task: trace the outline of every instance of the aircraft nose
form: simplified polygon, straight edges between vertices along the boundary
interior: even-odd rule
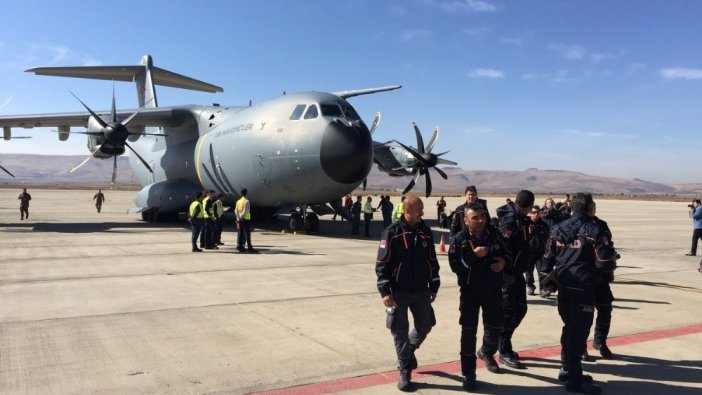
[[[328,125],[322,138],[320,157],[323,170],[332,180],[345,184],[359,183],[366,178],[372,166],[373,160],[373,149],[371,136],[366,126],[362,123],[357,126],[347,124],[339,119]]]

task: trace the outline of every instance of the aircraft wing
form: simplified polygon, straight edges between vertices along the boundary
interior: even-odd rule
[[[87,112],[68,112],[66,113],[55,113],[22,115],[0,116],[0,127],[7,128],[17,127],[22,128],[71,126],[80,127],[85,127],[91,114]],[[134,119],[129,122],[130,126],[164,126],[175,127],[183,123],[187,117],[192,117],[192,113],[187,108],[169,107],[160,107],[156,108],[146,108],[141,110]],[[117,118],[121,120],[126,118],[133,114],[136,110],[122,110],[117,112]],[[106,119],[110,117],[110,111],[97,111],[96,113]]]

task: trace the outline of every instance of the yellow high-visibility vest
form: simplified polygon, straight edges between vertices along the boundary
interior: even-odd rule
[[[250,212],[250,207],[248,212],[244,213],[246,203],[248,203],[248,199],[247,198],[242,196],[237,202],[236,205],[236,210],[237,218],[239,219],[250,220],[251,217]]]
[[[210,218],[210,213],[208,213],[206,209],[207,205],[207,203],[210,199],[209,195],[202,200],[202,206],[203,218],[207,219]]]
[[[203,218],[203,212],[201,204],[201,202],[197,200],[195,200],[190,204],[189,209],[189,214],[190,218]],[[195,216],[195,212],[198,207],[200,208],[199,212]]]
[[[402,201],[395,206],[395,209],[393,215],[393,221],[397,221],[400,220],[404,213],[404,205]]]
[[[218,199],[214,203],[214,210],[217,218],[218,218],[222,217],[224,212],[223,205],[222,201]]]

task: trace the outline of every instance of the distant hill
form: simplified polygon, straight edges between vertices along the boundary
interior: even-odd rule
[[[555,194],[582,191],[605,194],[644,195],[671,195],[698,196],[702,195],[702,184],[665,184],[636,179],[594,176],[578,172],[559,170],[543,170],[532,168],[522,171],[465,170],[458,167],[443,167],[449,179],[444,181],[433,169],[431,173],[434,194],[460,194],[466,185],[476,185],[482,193],[507,193],[525,189],[538,193],[550,193]],[[79,186],[105,186],[110,184],[113,159],[104,160],[92,159],[73,174],[69,174],[68,170],[83,160],[87,156],[34,155],[21,154],[0,154],[0,164],[12,172],[17,178],[12,178],[0,171],[0,186],[32,185]],[[368,178],[368,190],[403,190],[410,181],[411,177],[390,177],[379,171],[374,167]],[[137,187],[126,157],[118,157],[118,170],[117,185],[122,188]],[[424,177],[420,177],[415,189],[422,192],[425,188]]]

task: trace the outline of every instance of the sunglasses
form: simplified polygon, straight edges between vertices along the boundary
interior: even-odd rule
[[[538,211],[530,211],[530,214],[537,214],[540,212]]]

